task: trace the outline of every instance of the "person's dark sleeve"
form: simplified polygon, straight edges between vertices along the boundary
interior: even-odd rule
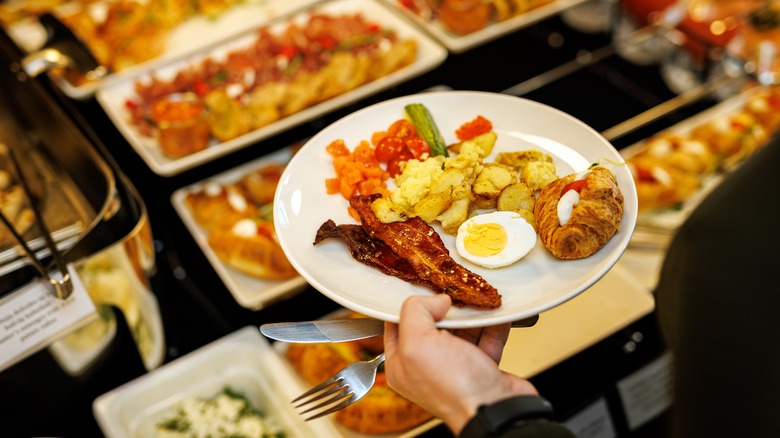
[[[459,435],[460,438],[574,438],[575,436],[572,431],[562,424],[554,421],[552,407],[548,401],[539,396],[518,396],[497,402],[493,404],[480,406],[476,414],[466,425]]]

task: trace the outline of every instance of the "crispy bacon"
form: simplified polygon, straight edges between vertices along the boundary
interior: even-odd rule
[[[357,195],[350,198],[350,204],[357,212],[361,219],[362,225],[369,236],[382,241],[398,256],[410,263],[420,281],[430,285],[437,291],[443,291],[451,296],[455,305],[472,305],[477,307],[493,309],[501,306],[501,297],[497,290],[482,277],[468,270],[453,259],[437,232],[423,220],[417,217],[413,217],[405,221],[385,224],[378,220],[371,208],[371,203],[382,194],[365,196]]]
[[[353,258],[367,265],[375,268],[388,275],[394,276],[408,282],[425,285],[436,289],[435,285],[426,283],[417,276],[412,265],[407,261],[401,258],[396,254],[381,240],[371,238],[368,233],[361,225],[351,224],[336,225],[330,218],[317,231],[314,243],[315,246],[327,238],[341,238],[346,244]],[[441,289],[436,292],[443,292]]]

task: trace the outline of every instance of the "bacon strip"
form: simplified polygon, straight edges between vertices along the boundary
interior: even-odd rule
[[[350,204],[357,212],[365,229],[370,237],[381,240],[397,255],[411,264],[417,276],[422,282],[432,285],[434,289],[451,295],[454,305],[471,305],[482,308],[494,309],[501,306],[501,297],[497,290],[482,277],[468,270],[453,259],[437,232],[421,218],[414,217],[402,222],[383,223],[375,216],[370,204],[382,195],[378,194],[366,196],[355,195],[350,200]]]
[[[361,225],[349,224],[336,225],[332,220],[328,219],[318,230],[315,237],[314,246],[329,238],[340,238],[345,242],[353,258],[367,265],[375,268],[388,275],[394,276],[408,282],[425,285],[436,289],[435,285],[424,282],[416,274],[412,265],[407,261],[401,258],[396,254],[381,240],[371,238],[368,233]]]

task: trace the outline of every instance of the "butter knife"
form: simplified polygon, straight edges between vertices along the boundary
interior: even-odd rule
[[[370,318],[352,318],[348,319],[306,321],[300,322],[269,323],[260,326],[261,333],[267,337],[276,340],[285,342],[300,343],[345,342],[383,335],[384,321]],[[539,316],[535,315],[525,319],[512,322],[510,326],[514,328],[525,327],[532,327],[538,322]]]
[[[336,320],[322,320],[298,322],[272,323],[260,325],[260,330],[262,334],[269,338],[283,342],[300,343],[345,342],[382,335],[384,330],[384,322],[378,319],[366,318],[352,318]]]

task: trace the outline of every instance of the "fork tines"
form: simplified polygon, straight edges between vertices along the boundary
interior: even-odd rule
[[[294,406],[300,408],[320,400],[328,398],[320,403],[301,412],[301,415],[323,408],[328,408],[305,419],[307,421],[318,418],[344,408],[354,402],[355,394],[350,389],[348,384],[344,384],[344,378],[339,376],[335,376],[327,380],[294,399],[292,403],[301,402]]]

